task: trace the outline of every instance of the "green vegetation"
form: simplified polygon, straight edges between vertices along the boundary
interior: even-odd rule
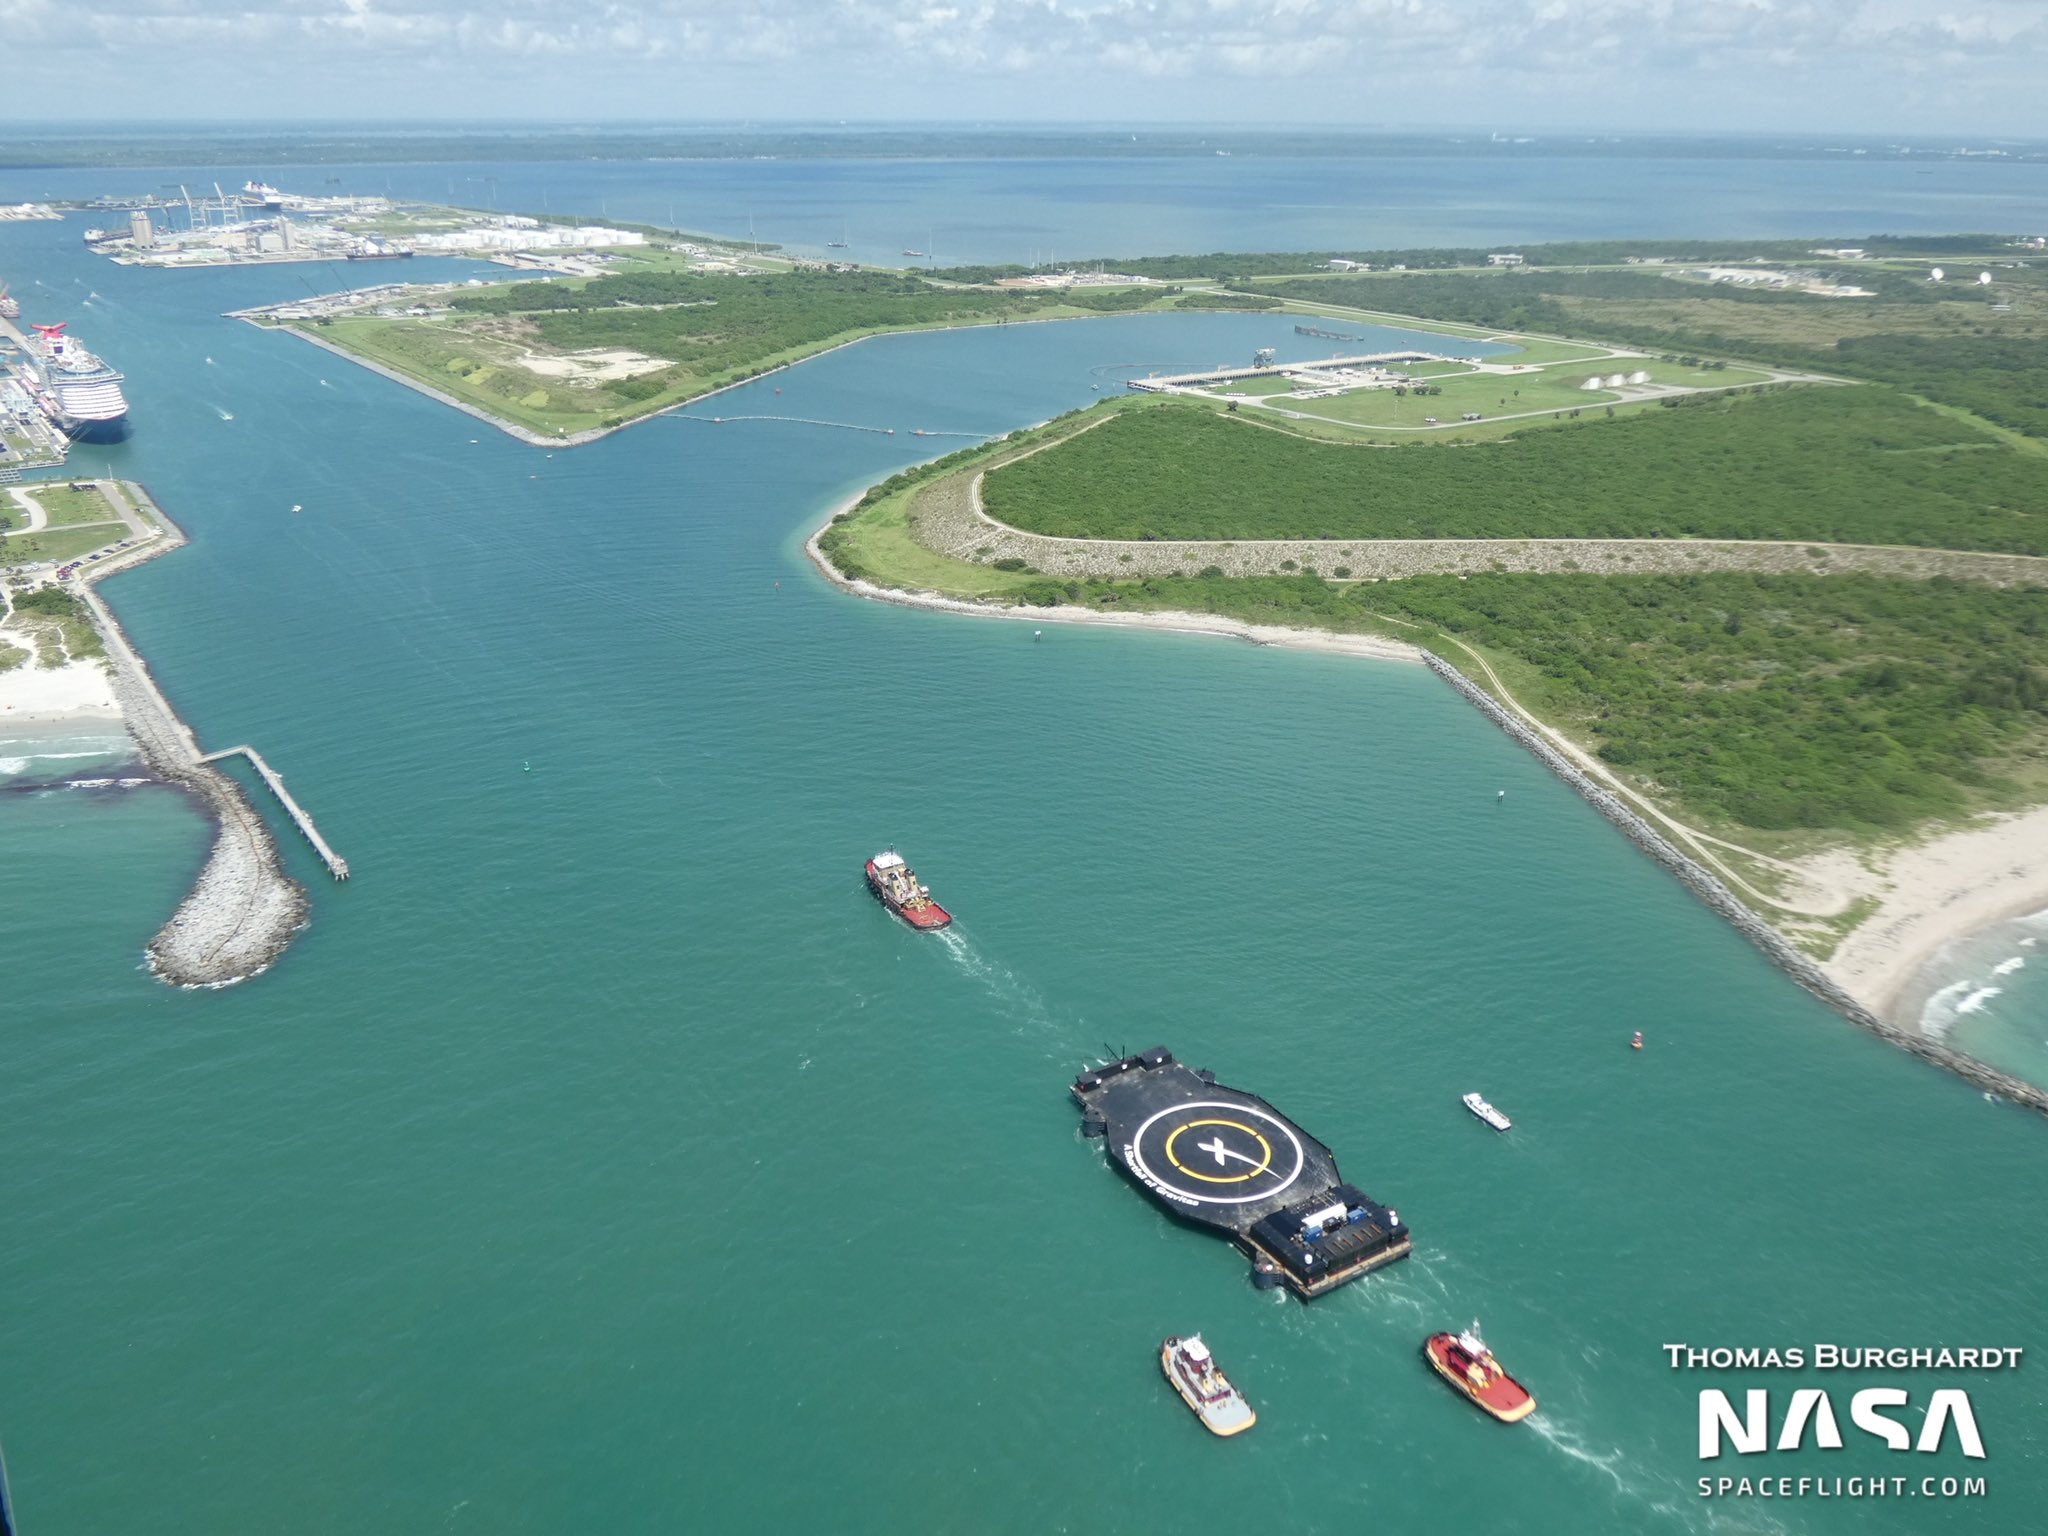
[[[618,425],[858,337],[884,332],[1172,306],[1181,290],[1156,287],[1048,292],[947,287],[895,273],[793,271],[731,276],[647,270],[575,282],[526,282],[462,293],[452,299],[452,316],[434,319],[346,317],[308,327],[308,332],[530,430],[555,435]],[[574,358],[594,353],[632,353],[649,363],[577,368]],[[1221,295],[1223,304],[1273,307],[1281,301]]]
[[[1667,269],[1467,271],[1300,277],[1258,283],[1256,290],[1298,302],[1361,308],[1500,329],[1595,335],[1660,351],[1726,355],[1886,383],[1963,409],[2024,434],[2048,437],[2048,267],[2013,263],[2010,250],[1985,255],[1994,283],[1928,282],[1929,260],[1954,259],[1943,240],[1909,242],[1921,259],[1894,263],[1826,264],[1829,270],[1876,293],[1873,298],[1841,298],[1691,281]]]
[[[1282,307],[1283,300],[1262,295],[1220,292],[1212,290],[1202,290],[1182,296],[1175,301],[1175,308],[1183,310],[1220,310],[1269,311]]]
[[[999,573],[931,553],[904,532],[904,488],[826,534],[827,551],[858,551],[861,575],[886,585],[1110,611],[1197,611],[1268,625],[1389,634],[1459,654],[1444,636],[1475,646],[1515,678],[1519,701],[1585,740],[1618,772],[1713,824],[1774,832],[1898,833],[1922,821],[2023,800],[2048,772],[2048,591],[1857,576],[1763,576],[1740,573],[1631,577],[1509,574],[1412,578],[1379,584],[1330,582],[1314,574],[1230,579],[1218,568],[1139,581],[1077,580]],[[899,569],[890,557],[907,549],[915,561]]]
[[[1061,446],[988,473],[981,492],[989,515],[1026,531],[1059,536],[1116,539],[1675,537],[1820,540],[2048,554],[2048,457],[2022,452],[1992,433],[1883,389],[1812,387],[1689,397],[1632,416],[1532,426],[1511,439],[1467,447],[1419,444],[1390,450],[1306,441],[1187,400],[1148,401]]]
[[[2001,771],[2012,758],[2048,752],[2048,589],[2007,590],[1949,581],[1715,573],[1680,577],[1500,576],[1414,579],[1374,590],[1375,605],[1518,658],[1541,675],[1541,688],[1523,703],[1591,740],[1605,761],[1696,808],[1760,829],[1900,830],[1926,818],[1954,815],[2015,785]]]
[[[97,631],[84,604],[72,594],[60,588],[48,585],[10,595],[15,618],[0,639],[36,650],[47,664],[54,664],[65,655],[77,660],[105,654]],[[37,645],[38,637],[52,631],[61,637],[62,649]],[[4,666],[7,657],[0,655],[0,666]]]
[[[1636,361],[1603,359],[1577,368],[1559,366],[1518,374],[1436,373],[1427,387],[1429,394],[1413,388],[1362,390],[1336,397],[1285,402],[1286,408],[1315,417],[1369,427],[1423,430],[1432,420],[1455,423],[1468,411],[1490,418],[1538,412],[1568,414],[1611,403],[1619,398],[1615,392],[1582,388],[1588,377],[1636,370]],[[1659,363],[1647,367],[1651,384],[1713,389],[1758,382],[1765,376],[1750,371],[1733,369],[1706,370]]]
[[[1486,659],[1525,706],[1573,734],[1649,795],[1753,840],[1810,846],[1817,834],[1885,839],[1935,820],[2048,798],[2048,590],[1872,576],[1491,574],[1351,582],[1343,543],[1289,575],[1230,578],[1218,563],[1150,579],[1051,577],[987,546],[970,562],[941,556],[917,540],[921,515],[957,510],[974,467],[991,516],[1038,534],[1108,539],[1699,537],[1873,543],[2048,555],[2048,283],[1990,236],[1859,244],[1886,256],[1835,273],[1875,292],[1850,300],[1698,282],[1652,266],[1565,272],[1550,264],[1665,253],[1648,244],[1528,253],[1538,269],[1299,276],[1307,258],[1182,258],[1111,265],[1157,278],[1222,277],[1248,294],[1481,328],[1608,338],[1658,354],[1642,364],[1593,358],[1578,343],[1538,339],[1515,358],[1529,373],[1434,376],[1441,396],[1371,392],[1283,403],[1316,421],[1186,399],[1119,399],[1014,441],[900,478],[825,535],[828,552],[880,584],[1032,605],[1213,613],[1252,623],[1389,634]],[[1635,407],[1577,387],[1588,377],[1642,366],[1656,382],[1716,391]],[[1810,267],[1809,242],[1687,250],[1691,261],[1767,260]],[[1928,258],[1997,262],[1990,287],[1926,281]],[[1730,357],[1867,382],[1765,386]],[[1429,413],[1452,431],[1373,448]],[[1453,425],[1465,411],[1508,416],[1520,410],[1535,420]],[[1474,253],[1420,253],[1423,261],[1471,266]],[[1072,439],[1024,458],[1016,450],[1057,435]],[[1224,388],[1252,395],[1280,392],[1263,381]]]
[[[52,528],[119,521],[118,515],[103,493],[94,485],[79,483],[43,485],[30,488],[30,493],[43,509]],[[102,542],[110,542],[118,535],[102,534]]]
[[[1650,258],[1673,267],[1761,261],[1791,266],[1831,265],[1815,255],[1816,248],[1862,247],[1873,257],[1931,256],[1939,260],[1994,259],[2011,256],[2010,237],[1993,234],[1965,234],[1949,236],[1874,236],[1801,240],[1607,240],[1514,245],[1526,263],[1516,273],[1587,267],[1617,267]],[[1226,281],[1324,272],[1334,260],[1360,263],[1382,272],[1398,266],[1413,271],[1471,269],[1499,273],[1488,258],[1505,247],[1435,247],[1303,252],[1246,252],[1091,259],[1074,265],[1157,279],[1210,279]],[[942,269],[933,275],[954,281],[981,282],[1064,269],[1050,266],[984,265]]]
[[[124,533],[121,529],[102,526],[87,526],[47,530],[32,534],[15,532],[0,540],[0,568],[34,564],[47,561],[63,562],[82,556],[116,541]]]

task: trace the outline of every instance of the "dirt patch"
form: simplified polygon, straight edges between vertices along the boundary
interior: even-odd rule
[[[572,353],[555,354],[521,353],[518,359],[519,366],[539,376],[572,381],[611,382],[659,371],[668,366],[667,361],[625,349],[591,349]]]

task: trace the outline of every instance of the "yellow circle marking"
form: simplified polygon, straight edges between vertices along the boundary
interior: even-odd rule
[[[1212,1184],[1235,1184],[1245,1182],[1271,1170],[1272,1147],[1265,1137],[1252,1127],[1239,1122],[1220,1119],[1201,1119],[1183,1123],[1170,1133],[1164,1145],[1164,1154],[1175,1169],[1193,1179]],[[1210,1175],[1190,1168],[1180,1162],[1174,1154],[1174,1144],[1183,1132],[1203,1126],[1229,1127],[1251,1136],[1261,1148],[1261,1159],[1258,1165],[1241,1174],[1230,1176]]]

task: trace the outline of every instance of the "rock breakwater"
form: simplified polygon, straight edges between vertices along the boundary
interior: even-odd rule
[[[197,743],[162,694],[116,618],[92,587],[112,571],[126,569],[184,543],[183,535],[152,506],[164,533],[158,540],[81,572],[75,586],[98,626],[107,655],[114,694],[142,757],[159,778],[192,794],[205,806],[216,826],[215,844],[191,892],[146,948],[150,969],[159,979],[176,986],[220,986],[243,980],[266,969],[308,920],[309,902],[303,886],[286,873],[270,831],[232,779],[201,761]]]
[[[1424,649],[1422,662],[1575,791],[1604,817],[1756,947],[1783,973],[1851,1022],[1911,1054],[1956,1074],[1980,1090],[2048,1115],[2048,1091],[1997,1070],[1920,1033],[1886,1022],[1837,984],[1705,868],[1691,859],[1615,796],[1578,768],[1489,694],[1441,657]]]

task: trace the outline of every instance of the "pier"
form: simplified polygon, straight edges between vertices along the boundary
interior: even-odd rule
[[[346,881],[349,877],[348,865],[323,838],[312,818],[289,793],[281,778],[252,746],[244,744],[201,755],[196,760],[202,764],[210,764],[231,756],[242,755],[253,766],[327,868],[336,881]]]
[[[1153,376],[1126,381],[1130,389],[1145,392],[1192,388],[1306,371],[1361,368],[1371,369],[1397,363],[1466,361],[1420,351],[1405,350],[1283,363],[1278,362],[1238,368],[1224,368],[1172,376]]]

